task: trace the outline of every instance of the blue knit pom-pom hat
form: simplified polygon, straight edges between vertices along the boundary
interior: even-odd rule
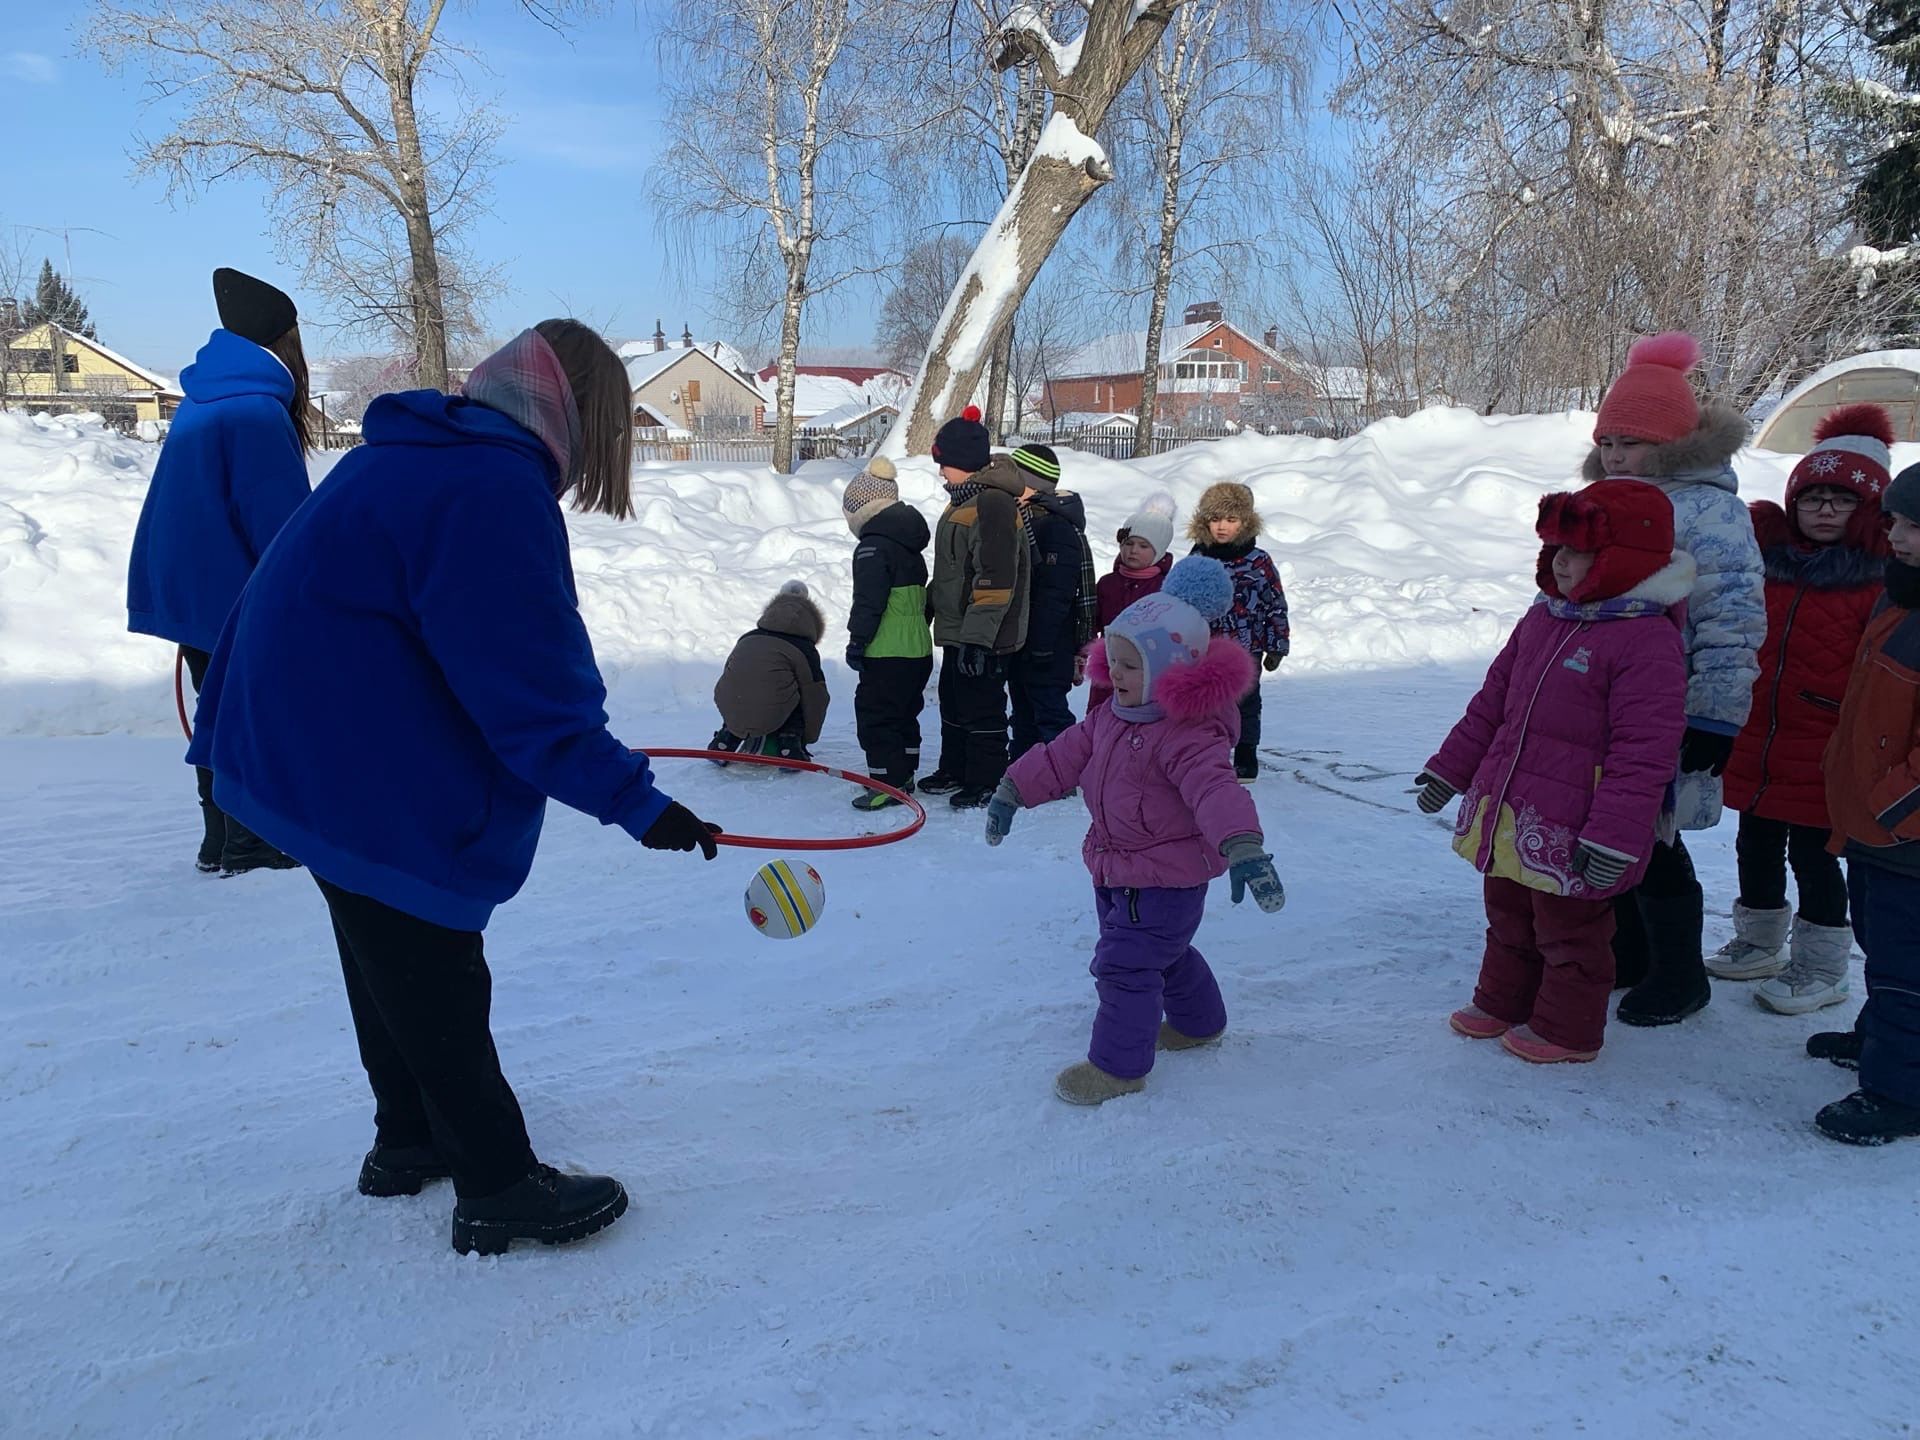
[[[1173,564],[1160,590],[1132,603],[1106,628],[1106,635],[1126,639],[1140,655],[1144,673],[1143,700],[1150,702],[1156,677],[1177,666],[1195,663],[1205,655],[1211,639],[1210,621],[1225,615],[1233,605],[1233,582],[1222,563],[1204,556],[1190,556]]]

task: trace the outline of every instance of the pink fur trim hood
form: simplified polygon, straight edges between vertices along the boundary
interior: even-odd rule
[[[1229,636],[1214,635],[1204,656],[1197,662],[1172,667],[1157,678],[1147,699],[1158,706],[1171,719],[1197,718],[1235,707],[1257,681],[1258,673],[1251,654]],[[1096,687],[1113,688],[1105,640],[1098,640],[1089,649],[1086,674]]]

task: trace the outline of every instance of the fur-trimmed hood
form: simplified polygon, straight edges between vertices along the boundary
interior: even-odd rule
[[[805,637],[817,645],[824,637],[826,625],[823,613],[810,597],[782,591],[773,597],[761,614],[757,623],[759,629],[775,633]]]
[[[1261,534],[1264,522],[1255,507],[1253,494],[1248,486],[1237,482],[1216,482],[1207,488],[1191,516],[1187,534],[1192,543],[1204,545],[1213,543],[1208,526],[1212,520],[1230,515],[1243,515],[1247,520],[1238,543],[1244,542],[1250,546]]]
[[[1842,589],[1881,583],[1889,550],[1884,529],[1876,522],[1866,549],[1852,542],[1853,525],[1846,536],[1831,546],[1813,546],[1797,535],[1790,516],[1780,505],[1765,500],[1753,502],[1749,507],[1768,580],[1797,584],[1803,581],[1815,589]]]
[[[1747,442],[1748,422],[1738,410],[1723,400],[1711,399],[1702,403],[1699,423],[1690,434],[1677,441],[1650,447],[1643,455],[1644,475],[1615,478],[1635,478],[1656,482],[1681,479],[1694,483],[1712,484],[1737,494],[1737,480],[1730,467],[1731,458]],[[1592,448],[1582,466],[1582,477],[1590,482],[1607,478],[1597,445]]]
[[[1146,701],[1159,706],[1166,718],[1178,720],[1195,719],[1236,709],[1240,700],[1256,683],[1258,673],[1252,655],[1228,635],[1217,635],[1211,638],[1206,653],[1196,662],[1171,667],[1156,678]],[[1092,684],[1105,689],[1113,688],[1105,638],[1095,642],[1088,653],[1086,672]]]

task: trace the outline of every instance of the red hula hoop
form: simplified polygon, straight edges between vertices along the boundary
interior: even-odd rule
[[[635,747],[634,751],[650,758],[705,759],[822,774],[886,793],[912,809],[915,819],[906,827],[877,834],[839,839],[790,839],[723,833],[714,836],[717,844],[742,848],[808,851],[830,851],[872,848],[902,841],[917,833],[926,824],[927,814],[921,803],[911,794],[870,776],[806,761],[701,749]]]
[[[177,712],[183,730],[188,741],[193,740],[193,732],[184,698],[184,656],[176,651],[176,664],[174,678],[174,684]]]

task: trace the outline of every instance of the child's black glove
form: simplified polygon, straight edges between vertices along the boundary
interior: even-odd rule
[[[1457,793],[1451,785],[1428,772],[1423,771],[1416,779],[1416,788],[1410,792],[1416,794],[1418,807],[1425,814],[1436,814],[1446,806]]]
[[[975,644],[965,644],[959,647],[957,662],[960,674],[974,680],[998,674],[998,657],[987,647]]]
[[[717,848],[713,837],[721,833],[721,827],[700,820],[689,810],[678,802],[671,802],[640,839],[644,847],[655,850],[689,851],[700,849],[708,861],[717,856]]]
[[[1680,756],[1680,768],[1683,773],[1707,772],[1716,778],[1722,775],[1730,759],[1735,743],[1735,737],[1701,729],[1689,725],[1685,731]]]
[[[865,654],[865,644],[857,641],[850,641],[846,647],[845,656],[845,662],[850,669],[856,672],[861,670]]]
[[[1284,657],[1280,654],[1275,652],[1268,652],[1263,656],[1262,663],[1263,669],[1269,673],[1277,671]]]

